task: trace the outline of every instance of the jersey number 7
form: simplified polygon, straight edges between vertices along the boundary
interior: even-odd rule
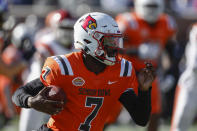
[[[84,122],[85,123],[81,123],[79,129],[81,131],[89,131],[91,127],[91,122],[96,116],[99,110],[103,103],[103,99],[105,98],[101,97],[86,97],[86,101],[85,106],[91,108],[93,104],[94,106],[95,104],[95,107],[91,113],[87,116]]]

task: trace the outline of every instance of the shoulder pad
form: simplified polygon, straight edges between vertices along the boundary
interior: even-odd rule
[[[74,75],[73,72],[72,68],[69,61],[68,60],[64,55],[61,55],[57,56],[52,56],[51,58],[55,60],[58,64],[61,71],[61,74],[64,75],[69,75],[73,76]]]
[[[129,13],[123,13],[123,17],[127,20],[131,28],[136,30],[138,27],[138,23],[135,18],[133,14]]]
[[[120,30],[124,32],[125,29],[129,27],[125,27],[128,26],[132,29],[134,30],[138,29],[138,23],[133,15],[134,14],[132,14],[128,12],[118,15],[118,17],[116,18],[118,18],[117,22],[119,26]],[[124,25],[121,25],[122,24]]]

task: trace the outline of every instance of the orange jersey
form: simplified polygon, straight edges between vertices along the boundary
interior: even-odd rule
[[[41,80],[46,86],[51,85],[55,85],[62,88],[66,92],[67,101],[66,105],[63,111],[60,113],[51,117],[48,123],[48,127],[55,131],[78,131],[82,130],[93,131],[102,131],[108,115],[113,110],[113,106],[114,102],[118,100],[122,93],[129,88],[133,88],[136,89],[138,85],[136,78],[135,71],[131,63],[122,58],[121,62],[116,64],[112,66],[107,66],[105,70],[97,75],[89,71],[85,66],[83,62],[82,56],[82,52],[76,52],[66,55],[54,56],[47,58],[42,71]]]
[[[4,75],[0,75],[0,103],[2,104],[2,108],[6,116],[6,117],[10,118],[14,116],[15,112],[15,107],[18,114],[20,111],[20,109],[18,107],[14,106],[10,99],[11,97],[9,96],[13,94],[13,93],[21,84],[22,83],[21,76],[22,71],[17,74],[16,75],[14,80]],[[4,64],[8,66],[17,62],[21,59],[21,55],[20,53],[15,46],[11,45],[10,45],[2,52],[1,57],[1,58]]]
[[[10,92],[11,88],[11,81],[9,80],[10,79],[2,75],[0,75],[0,80],[1,78],[0,85],[0,103],[2,107],[2,110],[7,118],[12,118],[14,115],[14,111],[13,107],[14,107],[10,99],[11,91]]]
[[[165,14],[162,14],[156,24],[157,25],[152,26],[148,24],[148,23],[141,19],[135,14],[137,13],[125,13],[118,15],[116,19],[120,29],[124,35],[126,40],[124,42],[124,48],[130,48],[134,47],[135,48],[139,48],[140,46],[141,45],[146,43],[152,46],[152,52],[155,52],[157,49],[159,53],[155,54],[157,58],[159,58],[157,56],[160,56],[160,53],[169,39],[173,38],[172,37],[175,33],[175,23],[171,17]],[[125,58],[131,61],[135,67],[136,70],[143,68],[145,60],[141,59],[138,57],[133,57],[125,56]],[[153,59],[151,59],[150,62],[151,62],[155,65],[157,65],[157,63],[158,59]]]

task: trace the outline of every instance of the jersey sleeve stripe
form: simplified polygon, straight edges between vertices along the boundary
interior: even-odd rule
[[[122,59],[121,62],[121,66],[120,77],[122,77],[124,72],[125,66],[125,59]]]
[[[125,68],[123,76],[127,76],[128,72],[128,67],[129,69],[128,65],[129,67],[129,63],[130,62],[126,61],[125,66]]]
[[[60,68],[62,76],[63,74],[64,76],[65,72],[63,65],[60,60],[59,60],[57,56],[53,56],[52,58],[57,62]]]
[[[64,61],[66,63],[69,75],[73,75],[72,76],[74,75],[69,61],[68,60],[64,55],[61,55],[61,57]]]
[[[63,75],[68,75],[69,73],[68,74],[68,69],[66,64],[62,57],[61,56],[57,56],[57,57],[61,62],[62,63],[65,74]]]
[[[129,62],[129,65],[128,72],[127,76],[131,76],[132,68],[131,62]]]
[[[122,58],[121,65],[120,77],[126,77],[127,75],[127,77],[131,76],[132,72],[132,65],[130,61],[125,61],[127,60],[123,59]]]

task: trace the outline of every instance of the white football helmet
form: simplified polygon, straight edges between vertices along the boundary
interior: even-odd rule
[[[143,19],[149,23],[155,23],[158,19],[162,13],[164,9],[164,1],[162,0],[135,0],[134,6],[135,4],[135,10],[138,16]]]
[[[118,26],[114,19],[110,16],[106,14],[97,12],[92,12],[94,13],[89,13],[84,15],[80,18],[77,21],[74,26],[74,45],[76,49],[81,49],[101,62],[107,65],[113,65],[117,62],[119,61],[118,56],[118,50],[122,41],[122,35],[119,30]]]

